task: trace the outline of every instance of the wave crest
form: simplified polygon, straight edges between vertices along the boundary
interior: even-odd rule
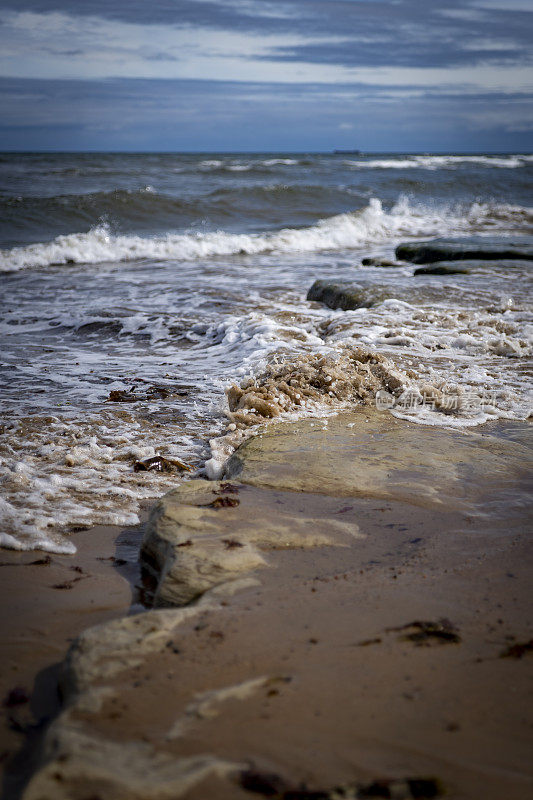
[[[205,257],[254,254],[312,252],[355,248],[371,243],[382,243],[404,237],[422,237],[443,235],[460,232],[471,233],[496,230],[505,232],[531,228],[533,221],[533,209],[503,204],[488,204],[474,203],[469,206],[443,207],[412,206],[406,198],[401,198],[388,212],[384,209],[380,200],[374,197],[363,209],[326,218],[309,227],[283,229],[274,232],[247,234],[220,232],[170,234],[150,238],[133,235],[112,235],[107,225],[99,225],[88,232],[57,236],[53,241],[0,251],[0,271],[7,272],[33,267],[142,260],[193,260]]]
[[[356,160],[344,160],[346,166],[364,169],[426,169],[430,170],[445,169],[452,169],[465,165],[473,165],[491,168],[512,169],[525,166],[533,161],[533,157],[526,155],[492,156],[482,155],[459,156],[452,155],[414,155],[409,157]]]

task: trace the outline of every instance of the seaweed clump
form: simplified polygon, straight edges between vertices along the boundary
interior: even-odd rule
[[[428,777],[419,777],[403,779],[387,779],[377,780],[367,784],[353,784],[327,789],[310,789],[305,786],[293,786],[277,774],[263,773],[250,768],[240,774],[240,784],[246,791],[279,800],[363,800],[367,798],[388,798],[396,800],[428,800],[444,795],[444,789],[439,779]]]
[[[435,643],[440,644],[457,644],[461,642],[461,638],[455,626],[448,619],[442,619],[436,622],[430,621],[415,621],[399,627],[393,628],[389,628],[388,631],[402,632],[401,639],[411,642],[418,646],[427,646]]]
[[[508,658],[521,659],[525,654],[529,652],[533,652],[533,639],[529,640],[529,641],[521,643],[516,643],[511,645],[502,651],[499,658]]]
[[[239,427],[256,424],[265,419],[277,417],[284,413],[319,404],[333,405],[347,403],[370,403],[380,389],[398,398],[416,375],[411,371],[404,372],[398,369],[391,360],[380,354],[361,348],[347,349],[338,357],[316,354],[310,354],[269,365],[263,373],[244,382],[239,386],[234,384],[227,389],[230,420]]]

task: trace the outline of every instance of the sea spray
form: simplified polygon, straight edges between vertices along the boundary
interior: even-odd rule
[[[413,369],[400,369],[391,359],[378,352],[359,347],[346,346],[336,355],[308,354],[293,358],[277,359],[258,375],[228,387],[226,391],[228,406],[227,416],[230,422],[227,433],[221,437],[211,440],[211,457],[205,464],[206,475],[213,479],[221,478],[226,460],[245,439],[257,432],[257,426],[273,420],[295,419],[304,415],[332,413],[362,404],[373,404],[386,410],[394,408],[397,416],[405,416],[417,422],[417,415],[424,424],[449,424],[453,427],[467,427],[493,417],[495,410],[491,405],[487,410],[484,406],[485,395],[481,390],[473,393],[460,386],[429,382]],[[473,394],[478,399],[473,403]]]
[[[533,226],[533,209],[505,204],[483,203],[434,207],[411,203],[406,197],[401,197],[388,212],[379,198],[372,198],[364,208],[326,218],[309,227],[280,229],[274,232],[250,233],[231,233],[221,230],[209,232],[168,233],[162,236],[146,237],[135,235],[115,235],[107,224],[98,225],[89,231],[62,235],[47,243],[39,243],[0,251],[0,271],[9,272],[27,268],[80,264],[129,261],[146,259],[157,261],[172,259],[186,261],[216,256],[249,255],[268,253],[307,253],[360,247],[366,244],[395,241],[401,237],[434,236],[462,232],[478,232],[511,231],[518,227]]]

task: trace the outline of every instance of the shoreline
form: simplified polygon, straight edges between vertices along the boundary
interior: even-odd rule
[[[454,798],[520,797],[533,780],[526,767],[530,732],[522,709],[528,656],[500,658],[507,648],[527,643],[529,635],[528,544],[523,528],[528,510],[516,501],[524,465],[520,464],[531,429],[529,423],[487,423],[474,434],[428,429],[361,407],[352,413],[321,420],[275,424],[247,441],[227,467],[221,497],[238,497],[239,506],[223,502],[207,513],[204,499],[179,501],[189,483],[216,494],[218,482],[189,481],[154,505],[163,511],[174,495],[178,504],[163,538],[170,543],[177,525],[190,525],[199,502],[198,525],[182,531],[175,571],[171,549],[160,562],[161,575],[174,586],[192,579],[183,545],[210,534],[207,552],[217,565],[217,540],[259,549],[269,568],[252,569],[250,582],[237,584],[234,573],[225,590],[221,577],[192,605],[148,611],[131,618],[131,584],[106,561],[96,561],[97,540],[90,553],[59,557],[61,576],[72,576],[71,561],[89,571],[89,562],[102,567],[98,585],[106,598],[116,586],[114,605],[91,610],[74,635],[95,622],[111,621],[81,634],[62,667],[65,704],[52,727],[63,744],[55,746],[46,732],[49,759],[31,767],[35,774],[23,798],[44,798],[54,770],[63,774],[62,798],[80,798],[77,773],[89,787],[99,769],[104,800],[121,796],[149,798],[160,789],[189,800],[254,798],[241,779],[244,766],[279,777],[278,789],[303,783],[317,790],[344,783],[364,786],[381,777],[392,781],[431,775]],[[276,542],[271,521],[286,526],[278,531],[325,531],[337,519],[330,542]],[[73,591],[49,593],[65,625],[67,599],[91,594],[91,580],[81,580]],[[452,463],[465,464],[461,443],[473,442],[467,493],[460,489],[462,471],[449,475]],[[105,756],[112,761],[138,752],[139,766],[100,774]],[[505,480],[516,486],[514,507],[506,512]],[[488,526],[479,498],[490,497],[493,524]],[[425,456],[438,439],[442,446],[431,463]],[[152,770],[153,786],[143,784],[142,770]],[[440,632],[416,626],[420,621],[441,626]],[[44,574],[54,566],[23,567]],[[109,528],[100,532],[110,552]],[[370,458],[360,470],[353,458]],[[383,467],[384,441],[391,457]],[[87,747],[97,747],[89,764]],[[116,663],[112,675],[102,665]],[[90,666],[83,652],[94,652]],[[310,461],[306,448],[320,456]],[[140,529],[129,532],[139,542]],[[17,555],[31,561],[34,553]]]

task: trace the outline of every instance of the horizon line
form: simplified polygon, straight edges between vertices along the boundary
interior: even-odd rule
[[[239,150],[211,149],[192,150],[186,149],[176,150],[158,149],[148,150],[126,149],[74,149],[70,150],[60,149],[0,149],[0,154],[18,155],[39,155],[52,154],[61,155],[90,154],[101,155],[114,154],[147,155],[155,154],[162,155],[191,155],[214,154],[239,155],[274,154],[325,155],[355,155],[359,156],[382,155],[533,155],[533,151],[519,150],[436,150],[427,149],[405,150],[345,150],[297,150],[280,148],[271,150],[253,150],[243,149]]]

